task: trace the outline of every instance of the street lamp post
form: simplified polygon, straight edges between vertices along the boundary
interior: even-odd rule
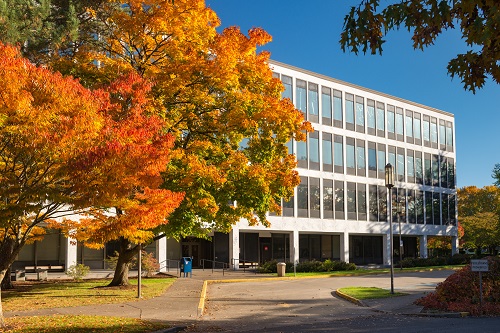
[[[393,239],[392,216],[392,199],[391,190],[394,185],[394,170],[392,165],[389,162],[385,167],[385,185],[388,190],[388,211],[390,227],[390,242],[389,246],[390,250],[390,265],[391,287],[391,294],[394,294],[394,276],[393,253]]]

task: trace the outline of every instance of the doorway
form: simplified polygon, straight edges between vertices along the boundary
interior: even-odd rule
[[[182,257],[191,257],[192,259],[192,266],[195,267],[199,267],[200,251],[199,252],[200,246],[201,245],[197,242],[182,242]]]

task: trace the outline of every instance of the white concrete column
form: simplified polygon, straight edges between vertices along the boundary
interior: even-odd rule
[[[165,235],[164,237],[163,237],[156,241],[156,258],[160,266],[160,272],[166,272],[167,270],[167,239]]]
[[[237,229],[234,225],[233,228],[230,232],[229,235],[229,254],[230,264],[234,270],[238,270],[239,268],[239,257],[240,253],[239,242],[239,229]]]
[[[76,240],[72,238],[66,238],[66,249],[65,264],[65,268],[66,270],[70,267],[77,264],[77,240]]]
[[[346,263],[349,262],[349,236],[348,232],[344,232],[344,233],[340,235],[340,260],[346,262]]]
[[[427,244],[427,235],[424,235],[420,236],[420,257],[422,258],[426,258],[428,257]]]
[[[290,241],[290,259],[289,257],[290,262],[294,263],[298,263],[299,261],[299,234],[298,230],[294,230],[291,234]]]
[[[459,245],[459,240],[457,236],[452,236],[451,239],[451,245],[452,255],[453,255],[458,253]]]

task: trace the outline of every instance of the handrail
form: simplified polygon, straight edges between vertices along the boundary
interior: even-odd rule
[[[243,263],[243,271],[246,272],[246,264],[249,263],[251,268],[256,268],[257,268],[259,264],[253,261],[242,259],[236,258],[232,258],[231,261],[231,265],[233,266],[233,270],[237,269],[236,268],[236,261],[238,261],[238,264]],[[257,270],[255,269],[255,274],[257,274]]]
[[[161,271],[162,268],[167,268],[167,272],[170,272],[170,268],[173,267],[177,268],[176,269],[176,275],[180,275],[180,260],[170,259],[165,259],[159,263],[159,267],[158,271]],[[165,263],[167,264],[163,265],[161,265]],[[170,264],[173,263],[174,265]]]
[[[217,264],[221,264],[223,273],[223,277],[225,273],[225,270],[229,268],[229,267],[228,263],[224,262],[216,261],[215,260],[201,259],[200,262],[202,266],[203,272],[205,269],[205,262],[211,262],[212,264],[212,274],[214,271],[214,269]]]

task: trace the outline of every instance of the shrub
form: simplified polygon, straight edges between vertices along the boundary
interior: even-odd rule
[[[301,262],[296,264],[296,272],[324,272],[337,271],[354,270],[356,269],[356,265],[352,263],[348,263],[340,261],[333,261],[328,259],[323,262],[315,260]],[[263,263],[258,270],[261,273],[277,273],[277,262],[278,261],[274,260]],[[294,265],[290,262],[286,262],[286,272],[294,272]]]
[[[442,283],[438,284],[435,291],[416,301],[416,304],[423,306],[427,309],[431,309],[445,311],[469,312],[473,315],[479,315],[483,314],[490,315],[500,315],[500,259],[495,257],[489,257],[489,272],[483,272],[483,308],[480,307],[479,276],[479,272],[472,272],[469,265],[451,275]]]
[[[70,266],[66,272],[67,275],[76,280],[81,280],[89,273],[90,269],[90,267],[82,264],[76,264],[78,265],[74,265]]]
[[[142,263],[141,267],[143,271],[145,271],[147,277],[151,277],[159,270],[160,266],[158,262],[154,256],[153,253],[147,253],[147,252],[143,250],[142,253],[141,263]]]

